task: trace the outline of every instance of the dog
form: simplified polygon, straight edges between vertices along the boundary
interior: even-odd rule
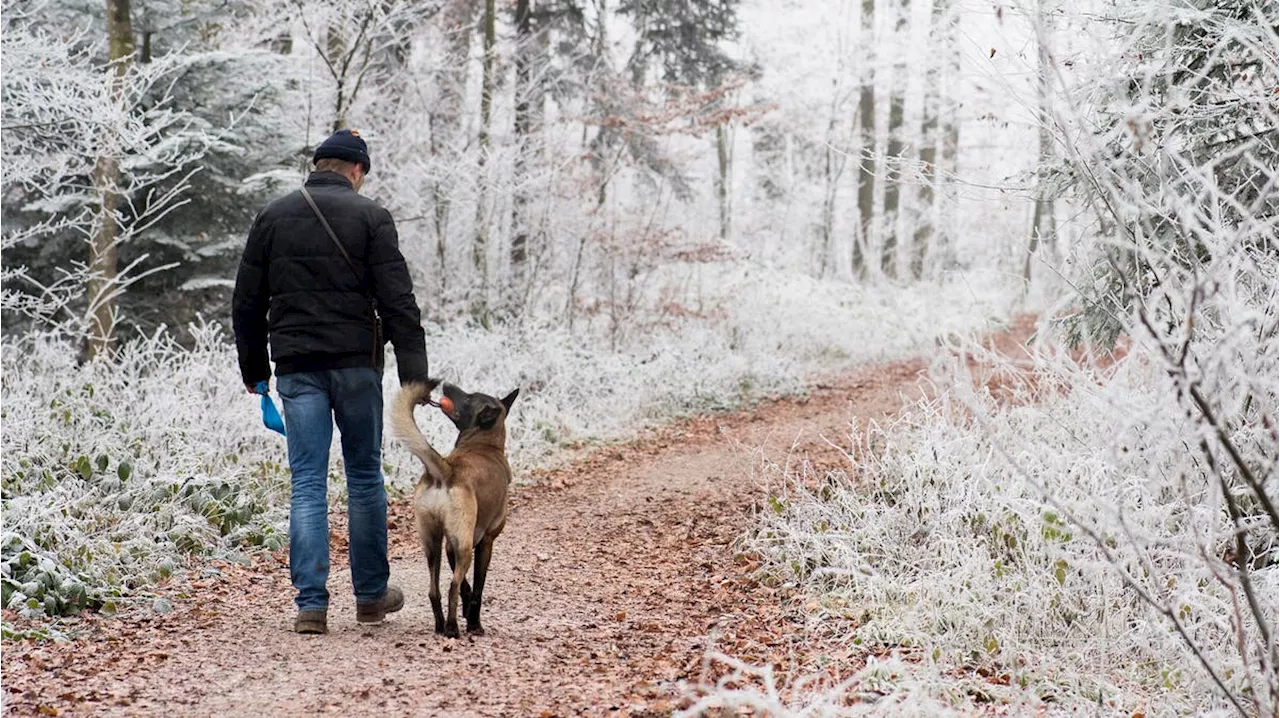
[[[430,393],[440,382],[434,379],[425,383],[417,382],[406,385],[399,394],[391,416],[395,434],[423,464],[425,469],[414,490],[413,503],[420,540],[428,562],[431,582],[429,594],[435,621],[435,631],[453,639],[459,636],[457,612],[460,601],[469,633],[482,634],[480,610],[495,538],[504,530],[507,516],[507,492],[512,476],[505,452],[506,434],[505,421],[519,393],[518,388],[501,399],[478,393],[468,393],[446,382],[438,405],[459,431],[453,451],[445,458],[432,448],[413,418],[416,405],[430,402]],[[447,615],[442,611],[439,581],[442,543],[452,571]],[[474,583],[468,584],[466,575],[474,561]]]

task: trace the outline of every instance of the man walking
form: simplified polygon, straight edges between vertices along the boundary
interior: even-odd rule
[[[340,130],[325,140],[314,152],[315,169],[302,188],[272,202],[257,216],[249,235],[234,289],[233,323],[242,378],[250,393],[271,376],[268,345],[283,403],[292,486],[290,513],[290,570],[298,611],[294,629],[300,633],[327,633],[329,542],[326,489],[333,422],[339,429],[348,490],[350,564],[359,622],[376,622],[403,606],[403,591],[388,584],[386,496],[381,469],[383,345],[389,339],[395,348],[400,382],[426,381],[428,366],[419,312],[391,214],[377,203],[358,194],[370,166],[366,143],[355,130]]]

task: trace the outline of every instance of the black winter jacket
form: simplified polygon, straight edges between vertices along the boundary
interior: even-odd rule
[[[313,172],[304,184],[360,271],[355,274],[298,190],[271,202],[254,221],[238,271],[233,301],[233,322],[242,377],[247,386],[269,378],[268,339],[277,374],[368,366],[383,370],[383,343],[389,339],[395,348],[401,383],[426,379],[428,370],[424,334],[411,280],[390,213],[375,202],[356,193],[347,177],[331,172]],[[373,315],[367,298],[371,290],[382,318],[384,337],[375,343]]]

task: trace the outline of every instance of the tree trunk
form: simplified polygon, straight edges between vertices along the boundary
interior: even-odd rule
[[[336,132],[347,127],[347,107],[346,103],[347,95],[347,78],[342,60],[347,53],[347,45],[343,33],[345,29],[331,24],[327,31],[326,48],[329,64],[336,83],[334,118],[331,131]]]
[[[90,359],[100,356],[110,357],[114,350],[116,310],[114,297],[118,276],[118,238],[117,211],[119,204],[120,161],[116,138],[106,131],[103,151],[96,161],[91,181],[99,204],[90,247],[90,277],[87,288],[89,304],[89,334],[87,344],[87,355]],[[131,20],[129,0],[106,0],[106,13],[109,53],[112,64],[108,77],[114,99],[119,102],[135,49]]]
[[[467,72],[474,17],[474,0],[450,0],[442,11],[442,30],[446,37],[447,50],[437,77],[440,100],[427,114],[431,132],[431,155],[441,163],[458,159],[461,118],[463,111]],[[451,198],[444,176],[446,172],[438,172],[430,187],[434,218],[440,300],[443,301],[448,287],[447,247],[448,227],[450,218]]]
[[[1053,151],[1049,104],[1049,73],[1051,61],[1047,41],[1050,29],[1041,3],[1037,8],[1038,40],[1038,107],[1039,135],[1036,201],[1023,274],[1025,286],[1030,283],[1034,258],[1042,243],[1046,245],[1053,251],[1056,243],[1056,217],[1048,179],[1053,161]]]
[[[904,144],[902,140],[902,132],[904,97],[898,89],[891,90],[889,114],[889,134],[887,158],[889,168],[885,189],[883,221],[884,238],[881,257],[881,270],[887,276],[896,277],[898,244],[897,229],[897,216],[900,205],[901,164],[903,160]]]
[[[885,237],[882,248],[881,261],[882,271],[889,277],[897,277],[898,232],[902,175],[902,168],[905,161],[904,121],[905,92],[907,81],[907,66],[901,59],[895,67],[890,95],[888,138],[888,181],[885,187],[884,210],[884,225]],[[904,37],[909,27],[910,13],[910,0],[901,0],[895,24],[895,35],[899,38]]]
[[[874,57],[868,57],[859,97],[858,121],[860,140],[860,167],[858,184],[859,233],[854,239],[852,255],[852,268],[854,275],[860,277],[866,274],[866,257],[874,245],[873,241],[876,158],[875,86]],[[863,0],[861,19],[862,42],[870,54],[874,45],[874,20],[875,0]]]
[[[835,208],[840,179],[843,175],[845,155],[835,150],[836,138],[836,130],[838,126],[837,110],[838,94],[833,87],[832,101],[824,151],[824,193],[820,227],[821,253],[820,269],[823,276],[841,274],[835,231]]]
[[[486,214],[486,208],[488,191],[487,162],[490,143],[490,131],[494,82],[493,69],[496,40],[496,13],[495,0],[485,0],[483,23],[483,49],[482,78],[478,151],[476,222],[472,258],[477,288],[472,304],[472,315],[487,327],[489,323],[487,294],[488,290],[488,272],[487,261],[489,230]]]
[[[938,228],[935,240],[935,250],[938,265],[945,267],[955,263],[954,236],[958,230],[957,223],[958,196],[956,179],[958,168],[959,124],[957,93],[960,74],[961,57],[958,47],[959,11],[951,1],[947,0],[947,27],[943,43],[947,60],[945,79],[942,86],[947,88],[947,96],[939,98],[943,105],[939,112],[941,125],[940,138],[940,162],[935,171],[935,178],[938,183]]]
[[[725,124],[719,124],[716,128],[716,142],[718,165],[718,171],[716,185],[720,224],[720,239],[727,241],[730,237],[731,227],[730,158],[728,131]]]
[[[331,22],[327,34],[325,54],[327,68],[335,81],[336,89],[333,128],[333,132],[348,127],[348,113],[355,103],[372,59],[375,40],[371,35],[379,29],[375,26],[376,12],[372,7],[364,7],[352,17],[342,17],[340,22]]]
[[[597,211],[606,203],[608,195],[607,185],[612,173],[612,161],[610,157],[617,134],[606,120],[609,112],[608,103],[608,95],[605,87],[598,87],[597,109],[602,116],[596,133],[589,144],[589,152],[597,177],[596,205]],[[607,11],[607,0],[594,0],[597,18],[592,45],[593,56],[600,58],[607,57],[606,17]]]
[[[919,159],[922,169],[922,181],[917,195],[920,212],[920,219],[913,237],[910,267],[912,278],[919,280],[924,276],[927,263],[933,258],[932,246],[937,221],[935,184],[938,176],[935,165],[937,157],[939,113],[941,102],[940,63],[934,60],[937,55],[934,48],[944,35],[940,27],[948,0],[933,0],[929,30],[929,51],[926,56],[927,66],[923,102],[923,113]]]
[[[515,54],[515,106],[514,129],[515,151],[513,173],[512,224],[512,240],[510,250],[511,281],[508,291],[512,311],[518,310],[515,304],[522,297],[527,271],[529,224],[527,213],[528,197],[527,154],[530,150],[529,136],[531,127],[532,64],[536,49],[532,31],[530,0],[516,0],[515,17],[518,44]]]
[[[602,210],[608,198],[607,186],[611,172],[612,161],[609,157],[614,138],[607,122],[607,94],[602,86],[597,85],[596,110],[601,116],[595,135],[587,143],[587,153],[596,176],[596,204],[592,214],[595,218],[603,216]],[[578,295],[586,247],[591,235],[591,231],[583,231],[580,236],[570,277],[569,295],[566,302],[565,312],[568,316],[569,331],[573,332],[578,302]],[[607,58],[607,0],[592,0],[596,16],[591,38],[592,54],[598,58]],[[585,142],[587,130],[584,124],[583,137]],[[591,81],[594,85],[598,80],[592,76]]]

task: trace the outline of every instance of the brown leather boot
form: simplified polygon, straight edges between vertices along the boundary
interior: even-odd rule
[[[323,610],[303,610],[298,612],[294,625],[294,632],[301,634],[327,634],[327,611]]]
[[[357,621],[361,623],[376,623],[383,620],[387,614],[401,610],[404,604],[404,594],[398,586],[388,585],[386,592],[378,601],[364,604],[357,603],[356,612]]]

